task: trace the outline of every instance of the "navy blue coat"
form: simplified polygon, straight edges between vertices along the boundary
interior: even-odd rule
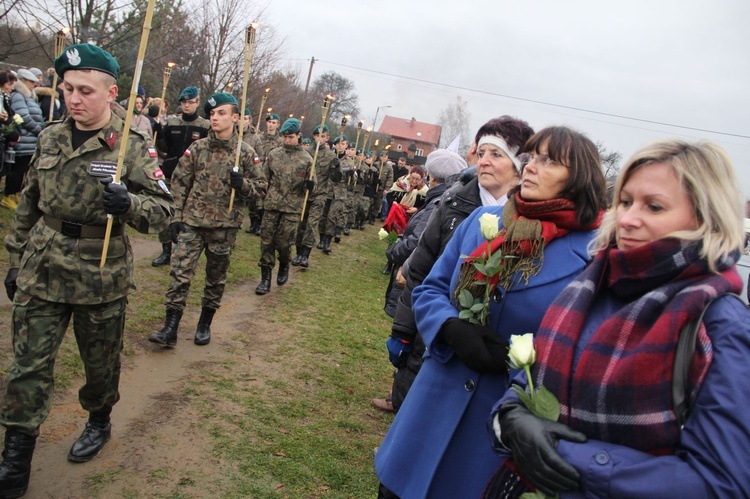
[[[469,368],[455,355],[452,348],[438,340],[437,333],[445,320],[458,316],[458,312],[449,299],[456,284],[459,263],[482,242],[478,219],[481,214],[488,212],[502,216],[503,207],[483,207],[474,211],[459,227],[422,285],[415,289],[413,306],[418,327],[427,347],[424,364],[375,457],[376,470],[382,484],[404,499],[427,497],[479,497],[491,475],[500,463],[500,457],[493,451],[486,427],[493,404],[502,396],[508,386],[509,376],[498,374],[481,374]],[[491,304],[490,325],[505,342],[514,334],[536,332],[546,309],[560,291],[582,271],[589,259],[585,248],[593,236],[593,232],[573,232],[552,242],[545,248],[543,265],[539,274],[530,278],[528,285],[517,285],[508,290],[499,290],[504,298]]]

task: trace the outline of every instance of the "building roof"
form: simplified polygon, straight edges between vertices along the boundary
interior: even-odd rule
[[[415,118],[407,119],[390,116],[385,116],[378,131],[381,133],[388,134],[395,138],[402,138],[419,142],[437,145],[439,144],[442,128],[441,126],[417,121]]]

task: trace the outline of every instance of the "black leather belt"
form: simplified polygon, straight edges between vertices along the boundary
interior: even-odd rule
[[[86,225],[76,222],[65,220],[46,214],[44,214],[43,218],[46,225],[51,228],[69,237],[80,238],[90,238],[103,239],[107,230],[105,225]],[[121,236],[125,231],[125,226],[122,224],[113,224],[111,232],[111,236]]]

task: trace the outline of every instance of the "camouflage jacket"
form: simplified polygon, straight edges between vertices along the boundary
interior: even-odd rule
[[[17,284],[20,289],[36,297],[52,302],[78,304],[100,304],[119,299],[135,288],[132,251],[126,234],[111,237],[105,267],[99,268],[104,239],[71,237],[46,226],[44,215],[87,225],[106,226],[107,216],[102,205],[103,186],[100,180],[113,174],[116,168],[124,122],[113,113],[106,126],[77,149],[72,149],[72,119],[48,126],[40,136],[11,227],[5,239],[5,245],[10,254],[10,268],[19,268]],[[147,136],[131,127],[121,179],[130,192],[131,206],[125,214],[114,218],[114,224],[128,223],[140,232],[157,233],[166,227],[172,213],[172,199],[162,179],[163,175],[157,164],[156,152]]]
[[[259,158],[263,158],[263,151],[262,142],[260,137],[257,133],[256,129],[252,126],[247,126],[243,131],[243,141],[251,146],[255,150],[256,154]]]
[[[185,121],[182,116],[172,116],[168,117],[167,122],[162,128],[162,132],[156,139],[158,149],[166,154],[162,167],[166,176],[170,178],[180,159],[189,146],[195,141],[206,137],[210,128],[210,121],[196,114],[195,120],[189,121]]]
[[[351,183],[351,177],[354,172],[354,168],[356,165],[355,160],[344,157],[339,160],[339,167],[332,172],[331,179],[333,183],[334,199],[348,199],[348,193]]]
[[[264,201],[264,209],[277,211],[285,213],[301,213],[305,195],[304,182],[309,176],[313,158],[303,149],[301,145],[289,146],[284,145],[271,151],[264,164],[264,172],[268,181],[268,191]]]
[[[208,137],[194,142],[184,154],[173,174],[171,188],[175,203],[175,212],[173,221],[180,221],[193,227],[214,228],[240,227],[243,221],[243,213],[247,197],[262,197],[265,192],[267,184],[260,166],[260,160],[253,149],[243,141],[239,166],[244,178],[243,188],[235,193],[232,210],[228,212],[232,188],[229,184],[229,172],[234,166],[238,137],[236,130],[228,140],[222,140],[216,137],[213,131],[209,131]]]
[[[356,175],[352,179],[352,190],[355,195],[364,195],[366,177],[369,167],[364,161],[360,162],[359,160],[356,160]]]
[[[332,150],[325,146],[321,145],[318,152],[315,168],[315,180],[316,184],[314,196],[318,197],[333,198],[333,183],[331,179],[331,171],[337,169],[336,162],[336,155]],[[315,149],[312,149],[311,154],[314,154]]]
[[[264,162],[272,150],[283,145],[283,142],[280,135],[278,131],[273,132],[275,133],[270,133],[266,132],[262,133],[259,137],[262,145],[262,150],[259,156]]]
[[[379,169],[379,188],[381,191],[388,190],[394,182],[393,173],[393,163],[387,160],[384,166],[381,161],[377,161],[375,166]]]

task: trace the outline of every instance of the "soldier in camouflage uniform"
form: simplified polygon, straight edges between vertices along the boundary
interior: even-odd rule
[[[319,124],[313,131],[313,136],[316,142],[318,149],[315,171],[315,187],[314,192],[310,194],[305,212],[305,217],[300,224],[297,234],[296,244],[297,256],[290,264],[307,268],[309,264],[309,258],[312,247],[316,244],[317,230],[333,195],[333,185],[330,179],[331,172],[339,167],[339,162],[334,152],[326,146],[329,139],[329,125],[324,125],[321,133]]]
[[[255,150],[258,157],[262,159],[264,156],[263,149],[263,145],[260,134],[253,124],[252,115],[249,109],[245,107],[243,117],[243,141],[249,144]],[[246,230],[247,233],[259,235],[260,231],[260,217],[258,214],[259,210],[262,210],[262,199],[253,197],[246,200],[248,208],[248,217],[251,221],[249,226]]]
[[[356,153],[355,144],[351,142],[347,145],[346,158],[346,163],[350,169],[348,173],[347,184],[347,199],[345,205],[345,222],[343,232],[344,235],[349,236],[351,228],[354,224],[356,211],[357,197],[355,192],[356,180],[358,176],[358,172],[359,160]]]
[[[8,374],[5,399],[0,412],[0,423],[6,428],[4,458],[0,467],[0,489],[5,497],[20,497],[28,486],[31,460],[39,427],[49,413],[53,395],[53,369],[56,355],[72,316],[73,329],[85,369],[86,383],[79,391],[79,402],[90,415],[85,430],[71,448],[67,459],[80,463],[95,458],[111,435],[110,412],[119,398],[120,361],[127,296],[135,288],[132,250],[124,229],[127,223],[139,231],[155,233],[165,227],[172,212],[171,199],[149,137],[131,127],[119,184],[112,183],[123,135],[123,121],[111,112],[109,105],[117,95],[116,79],[120,68],[110,54],[91,44],[71,45],[55,62],[55,70],[64,80],[64,96],[70,115],[65,121],[51,124],[40,135],[17,210],[4,244],[10,254],[10,268],[4,283],[12,303],[13,361]],[[108,214],[114,216],[106,262],[100,267]]]
[[[206,274],[201,313],[194,339],[196,346],[210,343],[210,327],[214,314],[219,307],[225,286],[227,272],[237,233],[242,224],[246,198],[262,197],[266,184],[255,150],[243,141],[240,145],[240,158],[238,172],[233,170],[239,138],[235,125],[240,119],[237,101],[231,94],[217,93],[210,97],[204,105],[205,113],[210,116],[211,128],[208,137],[192,144],[181,159],[173,174],[172,191],[175,202],[175,214],[169,227],[175,247],[171,260],[170,284],[166,294],[166,318],[164,328],[148,337],[149,341],[168,347],[175,347],[178,327],[185,307],[189,290],[200,255],[206,251]],[[232,189],[235,193],[231,212],[229,206]]]
[[[177,163],[189,146],[195,141],[207,136],[210,125],[207,119],[199,116],[197,108],[200,102],[198,89],[194,86],[188,86],[181,92],[179,99],[183,114],[168,116],[166,124],[162,127],[162,131],[157,137],[157,148],[166,155],[163,162],[162,167],[168,186]],[[168,265],[170,261],[172,246],[171,236],[168,228],[159,234],[159,240],[162,245],[162,253],[152,261],[152,266]]]
[[[372,154],[368,151],[363,153],[364,158],[359,166],[359,178],[357,184],[355,184],[355,190],[357,198],[355,224],[355,228],[361,230],[365,230],[365,224],[368,219],[372,196],[376,190],[373,187],[373,180],[377,182],[377,170],[372,166],[373,160]]]
[[[261,227],[261,256],[258,264],[261,268],[261,280],[255,291],[259,296],[268,293],[271,287],[271,275],[278,251],[279,267],[276,284],[282,286],[287,282],[291,257],[291,248],[295,241],[306,189],[314,195],[314,181],[309,180],[309,175],[312,164],[312,157],[304,150],[299,142],[301,124],[299,120],[292,118],[285,121],[281,129],[283,146],[272,150],[268,155],[264,164],[264,171],[268,184],[268,190],[264,202],[265,211]]]
[[[260,135],[261,150],[259,152],[259,156],[264,163],[269,153],[274,149],[282,146],[282,140],[278,130],[280,123],[280,118],[278,114],[274,113],[270,113],[265,117],[266,125],[266,132]],[[253,211],[250,215],[251,221],[250,226],[245,230],[248,233],[260,236],[261,230],[261,224],[264,211],[263,198],[257,200],[251,207]]]
[[[325,234],[323,251],[328,254],[332,251],[331,246],[331,241],[334,240],[338,243],[341,239],[341,235],[346,222],[346,203],[348,196],[348,188],[347,183],[352,166],[351,162],[346,159],[346,152],[348,145],[348,141],[346,135],[340,135],[334,139],[334,146],[336,150],[336,155],[339,160],[339,166],[332,171],[330,176],[333,186],[333,196],[325,225]]]
[[[370,218],[369,223],[373,226],[375,218],[380,215],[382,206],[384,202],[384,198],[394,181],[393,173],[394,171],[392,162],[388,160],[388,154],[387,150],[381,150],[379,157],[379,161],[374,164],[378,169],[378,194],[372,199],[372,203],[370,209]]]

